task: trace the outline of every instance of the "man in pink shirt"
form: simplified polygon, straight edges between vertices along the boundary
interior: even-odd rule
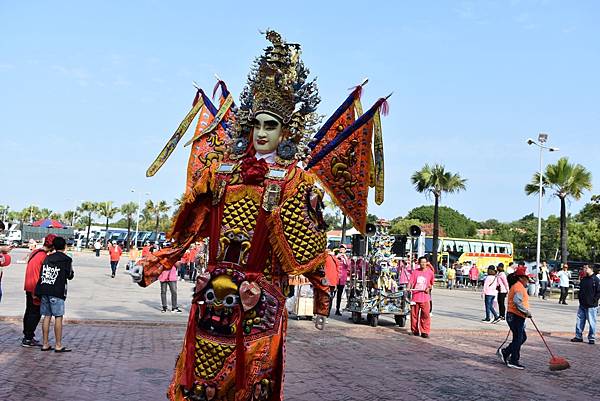
[[[474,292],[478,287],[479,275],[479,270],[476,264],[473,264],[469,271],[469,275],[470,283],[473,288]]]
[[[424,338],[428,338],[430,333],[430,293],[434,283],[434,275],[433,270],[427,267],[428,261],[426,257],[422,256],[418,259],[419,266],[418,269],[414,270],[411,275],[409,283],[409,288],[412,292],[412,300],[414,304],[411,307],[411,331],[416,336],[420,335]]]

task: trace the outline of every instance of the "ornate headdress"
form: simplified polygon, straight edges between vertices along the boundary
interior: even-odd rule
[[[286,43],[277,32],[268,30],[264,35],[271,43],[255,61],[242,94],[239,108],[234,105],[232,96],[220,79],[215,88],[221,87],[221,97],[217,108],[199,87],[191,109],[147,171],[147,176],[154,175],[173,151],[195,117],[200,114],[194,136],[187,144],[194,144],[190,157],[191,162],[188,173],[188,188],[193,184],[204,171],[215,163],[228,162],[248,157],[254,118],[259,113],[268,113],[281,120],[283,139],[278,146],[275,162],[280,165],[290,165],[297,159],[305,162],[305,169],[315,174],[331,196],[362,233],[366,232],[366,211],[369,186],[375,186],[375,202],[380,205],[383,201],[384,177],[383,141],[380,114],[387,115],[387,98],[380,98],[364,113],[360,100],[362,89],[367,80],[355,87],[344,101],[318,130],[314,129],[322,120],[315,110],[320,101],[315,80],[307,80],[309,72],[300,59],[300,48],[298,44]]]
[[[233,145],[233,153],[239,154],[244,153],[249,140],[250,124],[255,115],[261,112],[265,112],[274,115],[282,121],[285,134],[285,138],[278,148],[278,156],[284,160],[303,159],[310,150],[307,145],[313,135],[316,131],[315,126],[320,122],[320,118],[316,112],[316,108],[320,101],[315,80],[307,81],[309,71],[300,59],[300,44],[285,43],[277,32],[269,30],[265,36],[273,44],[266,48],[264,54],[256,59],[240,98],[241,104],[236,113],[236,120],[238,124]]]

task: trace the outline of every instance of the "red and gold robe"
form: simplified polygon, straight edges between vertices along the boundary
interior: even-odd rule
[[[152,255],[144,262],[144,275],[140,285],[145,286],[153,282],[162,270],[171,268],[191,244],[203,238],[209,237],[209,259],[207,271],[197,278],[185,339],[168,392],[169,400],[281,400],[283,396],[284,346],[287,320],[285,301],[288,290],[288,275],[303,275],[309,278],[315,289],[314,314],[327,315],[329,299],[323,268],[326,243],[326,228],[321,215],[321,192],[315,185],[315,177],[295,165],[284,167],[249,158],[240,161],[216,164],[205,171],[188,195],[175,220],[172,234],[175,244]]]

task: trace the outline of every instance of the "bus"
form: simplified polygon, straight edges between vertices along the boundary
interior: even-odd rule
[[[505,241],[443,237],[439,237],[438,246],[438,265],[448,266],[456,262],[460,264],[476,264],[481,271],[485,271],[488,266],[502,263],[506,266],[513,261],[513,244]],[[433,248],[433,236],[425,236],[424,241],[416,241],[424,245],[424,251],[420,250],[419,254],[424,254],[431,255]]]

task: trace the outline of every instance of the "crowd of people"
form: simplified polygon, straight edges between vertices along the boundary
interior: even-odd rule
[[[458,277],[462,278],[458,286],[477,290],[481,281],[481,296],[484,301],[485,316],[481,321],[495,323],[505,320],[512,333],[512,342],[505,348],[499,349],[498,355],[507,366],[523,370],[520,360],[520,350],[527,337],[525,331],[525,320],[532,317],[529,302],[531,283],[539,284],[539,297],[544,300],[548,298],[548,290],[555,281],[560,289],[559,303],[565,305],[570,285],[571,275],[565,263],[558,272],[551,272],[546,262],[542,263],[536,275],[532,274],[522,261],[516,265],[510,263],[505,271],[505,264],[490,265],[482,276],[477,266],[472,264],[468,268],[455,264],[447,268],[440,267],[445,287],[451,290],[457,287]],[[41,347],[41,351],[70,352],[69,348],[62,344],[63,319],[67,294],[67,284],[74,276],[71,257],[66,254],[66,242],[64,238],[50,234],[45,237],[42,247],[31,251],[27,259],[24,287],[26,303],[23,319],[22,347]],[[424,256],[412,263],[399,260],[397,280],[400,288],[411,292],[410,328],[413,335],[428,338],[431,332],[432,290],[435,283],[434,267]],[[177,301],[177,281],[188,280],[192,283],[205,267],[206,244],[198,243],[190,247],[172,269],[163,271],[158,279],[160,283],[162,312],[168,311],[167,292],[171,295],[171,312],[182,313]],[[589,328],[587,339],[589,344],[595,344],[596,319],[600,297],[600,269],[594,270],[588,264],[581,269],[578,295],[579,305],[576,318],[575,336],[571,341],[581,344],[586,324]],[[329,286],[331,300],[329,314],[335,302],[335,315],[342,315],[342,297],[352,269],[352,260],[347,254],[347,249],[342,245],[339,249],[327,251],[325,266],[325,278]],[[158,249],[155,244],[148,242],[140,249],[133,247],[129,250],[127,270]],[[123,252],[122,244],[111,242],[108,246],[111,278],[114,278]],[[0,247],[0,285],[2,274],[2,269],[11,264],[10,247]],[[35,339],[36,329],[43,316],[42,341]],[[49,342],[49,331],[53,317],[55,343],[52,347]]]

